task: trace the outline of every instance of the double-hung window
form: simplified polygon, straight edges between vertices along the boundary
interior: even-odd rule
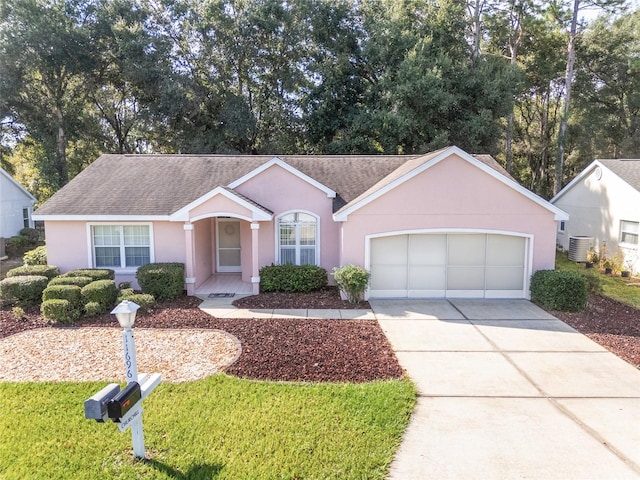
[[[625,245],[634,246],[639,246],[640,226],[640,222],[628,221],[622,220],[620,223],[620,243]]]
[[[92,230],[95,268],[123,268],[138,267],[151,262],[151,252],[150,229],[149,225],[93,225]]]
[[[24,228],[28,228],[31,226],[31,222],[30,209],[28,208],[23,208],[23,224]]]
[[[299,212],[293,212],[281,216],[278,221],[278,240],[279,264],[308,265],[317,265],[317,241],[318,221],[316,217],[310,214]]]

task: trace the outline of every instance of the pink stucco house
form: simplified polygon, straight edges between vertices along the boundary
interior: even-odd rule
[[[527,298],[530,276],[535,270],[554,268],[557,222],[568,219],[566,213],[519,185],[488,155],[471,155],[454,146],[424,155],[398,156],[253,156],[209,155],[103,155],[37,210],[33,218],[45,221],[48,261],[64,270],[103,266],[117,270],[117,281],[135,281],[136,267],[149,262],[184,262],[188,294],[207,293],[216,277],[237,278],[239,290],[243,284],[249,292],[258,293],[260,267],[274,263],[315,264],[327,269],[348,264],[362,265],[373,273],[368,297],[454,297]]]

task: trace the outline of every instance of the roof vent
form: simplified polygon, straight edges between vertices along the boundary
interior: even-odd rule
[[[587,262],[587,259],[589,250],[593,245],[593,237],[581,236],[571,236],[569,239],[569,248],[568,259],[575,262]]]

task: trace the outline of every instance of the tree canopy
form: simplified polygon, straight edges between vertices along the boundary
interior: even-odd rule
[[[527,187],[547,197],[595,157],[640,156],[640,12],[625,13],[622,0],[540,2],[533,0],[207,0],[0,0],[0,160],[43,201],[103,152],[128,153],[401,154],[424,153],[453,143],[470,152],[493,154]],[[587,23],[581,17],[586,7],[597,7],[600,16]]]

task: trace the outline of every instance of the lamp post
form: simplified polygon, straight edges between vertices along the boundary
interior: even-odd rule
[[[124,329],[122,334],[124,350],[124,358],[127,384],[134,382],[138,382],[138,374],[135,347],[134,337],[132,328],[134,324],[137,310],[141,307],[135,303],[124,300],[117,305],[111,313],[115,315],[120,325]],[[145,458],[145,453],[144,440],[142,424],[142,415],[138,414],[131,424],[133,451],[135,458]]]

